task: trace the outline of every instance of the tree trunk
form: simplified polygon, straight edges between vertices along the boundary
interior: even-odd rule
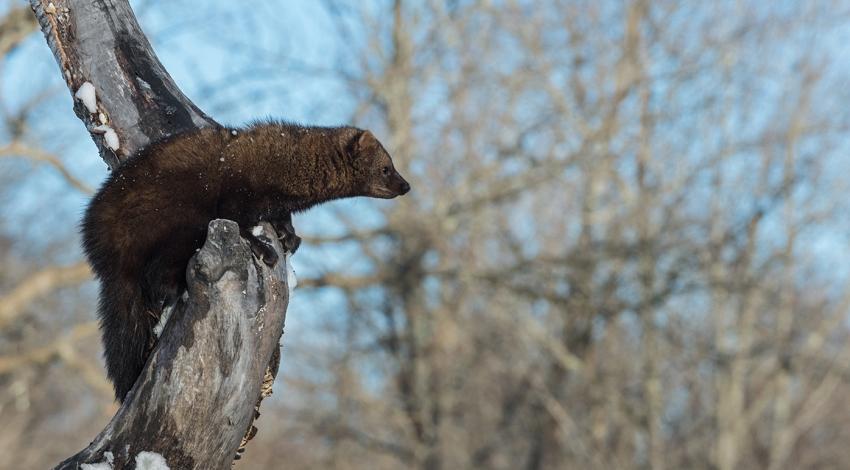
[[[144,459],[162,459],[172,469],[226,469],[230,467],[242,438],[254,418],[254,406],[260,396],[261,384],[282,332],[289,295],[286,280],[286,263],[282,262],[272,269],[253,258],[247,242],[240,238],[238,225],[233,221],[215,220],[210,223],[206,243],[188,265],[188,300],[178,303],[139,379],[112,420],[87,448],[59,465],[57,469],[79,469],[82,463],[110,462],[113,469],[137,468]],[[276,250],[283,260],[283,251],[270,225],[264,224],[265,235],[274,241]]]
[[[114,469],[144,467],[144,462],[161,462],[173,469],[229,469],[240,444],[255,417],[259,399],[268,394],[277,371],[279,348],[289,296],[287,281],[288,261],[270,225],[263,226],[282,262],[272,269],[254,259],[246,242],[240,238],[238,226],[232,221],[216,220],[210,223],[206,243],[188,266],[188,294],[176,307],[138,381],[113,419],[87,448],[60,464],[57,469],[78,469],[84,464],[107,464]],[[171,135],[217,124],[183,95],[153,53],[126,0],[29,0],[33,10],[74,100],[74,111],[86,125],[104,160],[113,169],[144,146]]]

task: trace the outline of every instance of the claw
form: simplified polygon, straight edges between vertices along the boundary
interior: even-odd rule
[[[263,236],[256,236],[252,233],[246,230],[242,230],[242,237],[248,241],[252,252],[255,257],[263,261],[267,266],[271,267],[275,266],[279,258],[270,240]]]
[[[285,250],[292,254],[296,252],[301,243],[301,238],[296,233],[291,220],[291,214],[287,214],[286,216],[279,219],[273,220],[271,222]]]

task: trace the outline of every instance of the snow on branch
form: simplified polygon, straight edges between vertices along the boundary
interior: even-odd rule
[[[102,158],[113,168],[121,161],[148,144],[173,134],[216,124],[182,93],[157,58],[139,26],[127,0],[30,0],[30,4],[60,68],[63,77],[75,101],[74,111],[87,126],[100,150]]]

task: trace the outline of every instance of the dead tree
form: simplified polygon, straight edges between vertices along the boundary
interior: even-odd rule
[[[175,308],[144,370],[114,418],[87,448],[57,466],[61,469],[82,469],[84,464],[102,464],[91,468],[147,468],[144,464],[159,462],[173,469],[229,469],[242,439],[252,425],[258,400],[270,390],[279,358],[279,345],[289,296],[286,271],[287,261],[272,269],[253,258],[234,221],[217,220],[210,223],[206,243],[187,267],[188,294]],[[139,149],[156,140],[216,123],[184,96],[155,56],[126,0],[29,0],[74,100],[74,110],[92,135],[105,162],[113,169]],[[279,243],[273,245],[281,260],[286,259]],[[264,224],[266,235],[275,240],[273,228]]]

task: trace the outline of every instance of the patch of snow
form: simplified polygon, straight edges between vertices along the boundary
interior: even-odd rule
[[[162,310],[161,316],[157,324],[154,326],[153,331],[157,338],[159,338],[173,311],[173,307],[167,307]]]
[[[120,147],[120,142],[117,134],[110,126],[106,125],[100,125],[93,128],[94,133],[95,132],[104,134],[105,143],[107,147],[116,152]]]
[[[99,120],[101,124],[107,124],[107,118],[105,114],[101,112],[100,114],[99,112]]]
[[[234,136],[236,136],[238,134],[236,130],[231,130],[231,134]]]
[[[102,462],[98,463],[88,464],[85,463],[80,466],[81,470],[112,470],[112,465],[106,462]]]
[[[108,451],[103,454],[106,460],[105,462],[93,463],[89,464],[87,463],[81,464],[81,470],[113,470],[114,454]]]
[[[139,85],[149,91],[153,90],[152,89],[149,83],[142,79],[142,78],[137,76],[136,79]]]
[[[105,133],[105,137],[108,148],[109,147],[114,151],[118,150],[120,146],[120,142],[118,137],[114,130],[110,129]]]
[[[297,279],[293,268],[290,261],[291,255],[288,251],[285,255],[285,261],[287,277],[287,285],[291,296],[293,291],[297,286]]]
[[[263,227],[259,225],[258,225],[254,227],[253,227],[251,232],[253,236],[258,236],[262,235],[263,231]]]
[[[97,111],[96,91],[94,86],[89,82],[84,82],[74,94],[75,98],[81,101],[90,113],[96,113]]]
[[[154,452],[142,451],[135,456],[136,470],[170,470],[168,465],[166,459],[159,454]]]

